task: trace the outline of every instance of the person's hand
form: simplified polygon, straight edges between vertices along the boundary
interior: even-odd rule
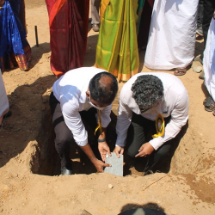
[[[119,154],[123,154],[124,152],[124,148],[119,146],[115,146],[115,149],[112,151],[117,155],[118,159],[120,157]]]
[[[106,154],[108,153],[110,157],[111,155],[110,150],[108,144],[105,142],[99,142],[98,145],[98,149],[100,153],[102,160],[105,161],[106,159]]]
[[[150,143],[149,142],[144,144],[140,147],[139,152],[135,157],[145,157],[151,154],[154,150],[154,149]]]
[[[96,159],[93,163],[98,172],[102,173],[103,171],[104,173],[104,168],[107,167],[111,167],[111,165],[103,162],[100,160]]]
[[[214,14],[213,18],[215,19],[215,12],[214,10]]]

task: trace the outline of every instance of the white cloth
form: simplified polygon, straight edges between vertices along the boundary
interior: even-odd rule
[[[204,53],[203,65],[204,69],[205,77],[204,82],[207,89],[209,93],[212,97],[215,102],[215,20],[213,19],[212,19],[208,33],[206,47]]]
[[[4,113],[9,107],[9,103],[8,98],[6,93],[4,84],[3,82],[1,68],[0,71],[0,117],[2,117]]]
[[[145,66],[151,69],[164,70],[170,70],[176,68],[183,68],[188,66],[192,61],[194,57],[195,44],[196,26],[196,18],[199,0],[155,0],[153,9],[149,35],[149,39],[145,56]]]
[[[79,112],[84,110],[88,110],[93,107],[89,102],[86,95],[86,91],[88,90],[90,80],[98,73],[104,71],[104,70],[91,67],[84,67],[69,71],[55,82],[53,86],[53,93],[56,98],[60,103],[61,108],[65,123],[71,131],[76,142],[80,146],[85,146],[88,142],[88,135],[80,116]],[[103,128],[107,127],[111,120],[110,116],[112,105],[105,107],[101,112],[101,122]]]
[[[171,115],[170,122],[166,126],[164,135],[150,140],[150,143],[156,151],[160,147],[167,141],[175,137],[179,133],[181,129],[186,123],[188,119],[189,105],[189,100],[187,92],[182,82],[176,77],[170,74],[159,72],[160,73],[140,73],[132,77],[123,87],[120,94],[120,102],[118,114],[116,130],[117,132],[117,138],[116,145],[119,146],[124,147],[126,143],[127,131],[130,125],[132,118],[132,112],[141,115],[145,118],[150,120],[155,121],[159,113],[165,118]],[[156,106],[141,114],[140,110],[132,95],[133,94],[131,88],[133,83],[134,83],[138,77],[143,75],[152,75],[158,77],[162,81],[164,90],[164,96],[161,102]]]

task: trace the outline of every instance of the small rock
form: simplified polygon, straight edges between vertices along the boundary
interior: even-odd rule
[[[203,68],[201,67],[203,66],[196,66],[198,67],[194,67],[193,70],[194,72],[199,73],[201,72]]]
[[[108,184],[108,188],[111,189],[113,188],[113,185],[112,184]]]
[[[80,214],[81,215],[92,215],[92,214],[85,210],[82,210]]]

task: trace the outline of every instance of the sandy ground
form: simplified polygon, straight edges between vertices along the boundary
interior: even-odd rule
[[[26,0],[26,9],[28,33],[28,39],[32,48],[32,55],[31,68],[27,73],[16,69],[3,74],[4,81],[11,106],[12,116],[5,121],[3,127],[0,131],[0,214],[67,214],[78,215],[82,210],[86,210],[93,215],[115,215],[125,210],[138,207],[151,208],[162,211],[170,215],[199,215],[206,214],[211,215],[215,214],[215,150],[213,134],[215,129],[214,118],[211,113],[206,112],[202,103],[205,97],[203,82],[191,68],[185,76],[180,77],[188,91],[190,99],[190,115],[188,128],[173,158],[170,173],[166,174],[159,173],[149,176],[142,177],[138,171],[124,177],[118,177],[107,174],[99,174],[88,172],[93,174],[82,174],[87,171],[76,171],[74,176],[46,176],[52,174],[56,165],[56,154],[54,150],[51,128],[48,101],[48,97],[51,91],[51,86],[56,79],[51,73],[49,60],[50,54],[48,16],[44,0],[35,1]],[[90,30],[84,66],[93,66],[95,59],[95,51],[98,35]],[[38,26],[39,42],[39,47],[35,47],[34,26]],[[197,41],[196,54],[200,53],[203,46],[202,41]],[[141,63],[140,70],[148,71],[143,65],[144,53],[140,53],[140,59]],[[117,99],[112,110],[116,113]],[[110,183],[113,187],[109,188]]]

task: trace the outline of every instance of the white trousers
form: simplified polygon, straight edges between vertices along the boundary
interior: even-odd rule
[[[155,0],[153,9],[149,35],[149,39],[146,52],[145,59],[145,66],[151,69],[164,70],[170,70],[176,68],[183,68],[188,66],[192,61],[194,57],[195,45],[196,25],[197,25],[196,21],[198,5],[199,0]]]
[[[208,33],[207,38],[206,47],[204,53],[203,66],[204,68],[205,78],[204,82],[207,89],[209,93],[212,97],[215,102],[215,21],[212,17],[212,19]]]

